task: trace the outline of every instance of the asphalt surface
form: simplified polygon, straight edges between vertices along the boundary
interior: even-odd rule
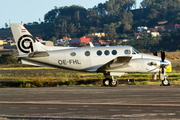
[[[40,120],[48,119],[77,120],[84,119],[82,120],[107,119],[142,119],[166,119],[170,120],[173,119],[180,119],[180,86],[170,86],[166,87],[162,86],[140,86],[128,85],[126,86],[119,86],[114,88],[110,87],[66,87],[44,88],[0,88],[0,119],[36,119]]]

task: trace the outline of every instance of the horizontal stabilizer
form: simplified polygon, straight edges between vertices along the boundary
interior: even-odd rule
[[[42,52],[33,52],[29,54],[25,54],[17,56],[15,57],[22,58],[29,58],[42,57],[46,57],[50,55],[45,51],[40,51]]]
[[[41,51],[43,52],[33,52],[28,55],[28,58],[41,57],[46,57],[50,55],[45,51]]]
[[[24,55],[19,55],[15,57],[22,58],[28,58],[28,54],[22,54]]]

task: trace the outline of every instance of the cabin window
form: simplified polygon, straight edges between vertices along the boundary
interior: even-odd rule
[[[86,51],[85,54],[85,56],[90,56],[90,52],[88,51]]]
[[[107,49],[104,53],[105,55],[109,55],[110,53]]]
[[[70,55],[72,56],[76,56],[76,53],[75,52],[71,52]]]
[[[98,50],[97,53],[98,56],[101,56],[102,55],[102,51]]]
[[[125,50],[124,53],[127,54],[131,54],[131,51],[129,50]]]
[[[115,50],[113,50],[112,53],[113,55],[117,55],[117,51]]]

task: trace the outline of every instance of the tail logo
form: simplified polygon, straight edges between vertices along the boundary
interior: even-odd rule
[[[21,52],[25,53],[29,53],[34,52],[33,43],[35,43],[35,38],[31,37],[33,36],[28,35],[24,35],[20,37],[18,41],[18,47]]]

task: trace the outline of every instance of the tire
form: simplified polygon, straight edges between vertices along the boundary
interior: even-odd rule
[[[114,80],[110,80],[109,86],[110,85],[112,87],[116,87],[118,85],[118,81],[116,80],[112,81]]]
[[[169,80],[166,79],[162,81],[162,85],[165,86],[169,86],[170,85]]]
[[[103,85],[105,86],[109,86],[110,80],[109,78],[105,78],[103,81]]]

